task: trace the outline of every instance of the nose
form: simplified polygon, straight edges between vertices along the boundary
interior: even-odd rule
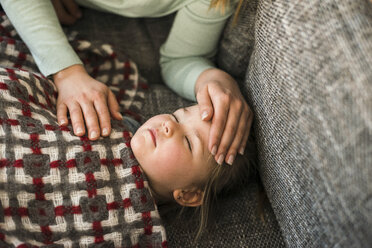
[[[171,120],[167,120],[166,122],[165,120],[162,124],[163,131],[164,133],[167,137],[171,137],[173,134],[175,130],[176,123],[175,122]]]

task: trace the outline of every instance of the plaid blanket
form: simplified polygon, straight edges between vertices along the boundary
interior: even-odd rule
[[[148,188],[147,180],[141,170],[130,148],[131,133],[122,121],[112,121],[112,132],[109,138],[101,138],[96,141],[90,141],[86,136],[78,137],[73,134],[71,126],[64,127],[58,126],[56,115],[56,104],[57,92],[53,83],[39,73],[30,52],[18,36],[5,15],[1,13],[0,22],[0,247],[15,247],[93,247],[167,247],[165,232],[155,204]],[[111,47],[107,45],[97,45],[90,42],[78,39],[73,34],[71,42],[92,76],[109,85],[123,108],[124,114],[131,115],[139,121],[146,82],[139,76],[136,65],[129,60],[119,61]]]

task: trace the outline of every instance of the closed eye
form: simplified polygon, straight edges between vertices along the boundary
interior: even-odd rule
[[[173,114],[171,114],[176,121],[178,124],[179,122],[176,116],[172,113]]]
[[[192,149],[191,144],[187,136],[185,136],[187,142],[189,147],[189,149],[192,153]]]
[[[192,148],[191,143],[187,136],[185,136],[185,138],[186,140],[190,151],[192,152]],[[179,122],[179,121],[177,117],[172,113],[173,114],[171,114],[176,121],[178,124]]]

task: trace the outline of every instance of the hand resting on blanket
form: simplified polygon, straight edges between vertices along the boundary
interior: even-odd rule
[[[69,113],[75,135],[80,136],[86,134],[85,123],[87,128],[88,136],[91,140],[95,140],[101,136],[108,136],[111,131],[111,124],[110,115],[119,121],[123,118],[119,111],[119,106],[114,94],[105,84],[96,80],[90,76],[82,65],[73,65],[54,74],[53,78],[59,93],[57,104],[57,116],[59,124],[65,126],[68,124],[67,113]]]

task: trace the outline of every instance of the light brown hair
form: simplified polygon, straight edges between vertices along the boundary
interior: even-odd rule
[[[232,166],[225,163],[222,165],[215,164],[211,171],[209,178],[203,188],[204,195],[203,196],[203,203],[195,209],[199,217],[199,225],[195,240],[199,238],[210,222],[210,219],[213,218],[213,211],[216,207],[218,196],[222,194],[226,194],[244,185],[251,177],[254,174],[256,165],[256,149],[255,144],[251,141],[249,141],[244,155],[238,154]]]
[[[223,13],[225,12],[227,7],[230,6],[231,6],[231,0],[211,0],[210,8],[213,8],[218,9]],[[239,13],[242,7],[244,0],[239,0],[238,4],[237,4],[233,19],[233,24],[236,24],[238,19]]]

